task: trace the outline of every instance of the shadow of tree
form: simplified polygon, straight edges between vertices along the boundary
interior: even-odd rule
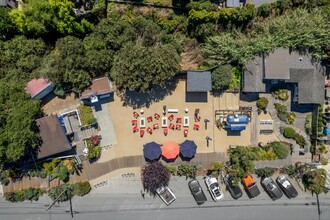
[[[133,91],[125,90],[127,89],[121,90],[117,90],[116,93],[120,98],[123,103],[123,106],[129,106],[135,108],[133,109],[144,107],[149,107],[153,102],[157,102],[164,99],[167,96],[172,94],[176,87],[178,82],[178,78],[174,78],[174,79],[167,81],[164,86],[156,85],[153,86],[151,90],[147,93],[140,93]]]

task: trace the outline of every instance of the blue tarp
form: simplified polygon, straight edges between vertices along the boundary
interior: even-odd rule
[[[246,126],[243,124],[239,124],[241,125],[226,125],[225,124],[224,129],[229,129],[233,131],[241,131],[246,129]]]
[[[330,129],[324,129],[324,134],[329,135],[330,133]]]
[[[227,124],[231,125],[234,124],[248,124],[249,120],[249,117],[246,115],[237,115],[237,117],[234,116],[236,115],[228,115],[227,118]]]

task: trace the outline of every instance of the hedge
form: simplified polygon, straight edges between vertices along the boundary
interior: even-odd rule
[[[8,192],[4,193],[5,200],[12,202],[22,202],[26,200],[34,201],[38,201],[39,197],[45,193],[46,191],[43,189],[30,188],[32,187],[29,188],[24,190],[19,190],[15,192]]]
[[[269,102],[267,98],[263,97],[261,97],[258,101],[257,99],[257,103],[256,103],[258,108],[261,109],[266,109],[268,105]]]
[[[286,138],[290,139],[294,138],[295,134],[296,136],[296,131],[292,128],[288,127],[284,129],[283,132],[283,136]]]

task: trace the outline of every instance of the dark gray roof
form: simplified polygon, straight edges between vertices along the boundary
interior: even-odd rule
[[[187,74],[187,92],[207,92],[211,90],[212,89],[211,80],[211,72],[209,71],[188,71]]]
[[[325,82],[325,78],[322,72],[317,69],[297,69],[291,68],[290,71],[290,79],[285,81],[287,82],[298,83],[298,103],[301,104],[309,104],[313,103],[318,104],[322,104],[324,101],[325,93],[324,86]]]
[[[243,91],[246,92],[265,92],[266,88],[264,83],[263,82],[263,70],[262,65],[263,67],[262,57],[258,56],[256,56],[256,57],[250,60],[245,67],[244,73],[243,86]]]

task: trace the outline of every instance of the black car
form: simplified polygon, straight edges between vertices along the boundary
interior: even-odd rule
[[[297,197],[298,193],[289,180],[285,175],[281,174],[281,175],[277,177],[276,181],[279,186],[287,197],[289,198],[293,198]]]
[[[198,205],[200,205],[204,203],[204,202],[208,200],[207,199],[198,181],[194,179],[195,180],[191,180],[188,184],[189,188],[195,199]]]
[[[277,185],[273,180],[273,179],[269,177],[265,177],[261,180],[261,184],[272,199],[275,200],[280,199],[283,195],[282,191],[280,189]]]
[[[234,199],[237,199],[243,196],[241,188],[237,185],[235,185],[233,181],[233,177],[227,175],[224,179],[224,182],[228,191],[229,191],[231,195]]]

